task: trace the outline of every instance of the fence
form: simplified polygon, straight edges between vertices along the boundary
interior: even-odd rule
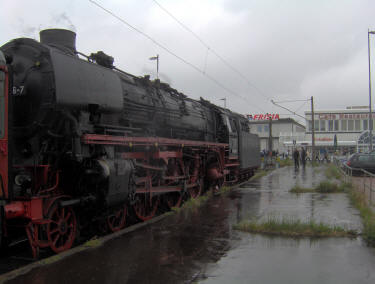
[[[375,203],[375,175],[363,169],[349,167],[347,164],[335,158],[333,160],[338,167],[344,175],[344,181],[352,183],[353,187],[364,195],[368,205],[373,206]]]

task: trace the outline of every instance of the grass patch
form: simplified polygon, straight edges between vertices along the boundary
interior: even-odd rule
[[[83,246],[88,247],[100,247],[98,246],[102,245],[102,243],[100,239],[98,239],[94,238],[96,239],[92,239],[88,241],[86,241],[83,245]]]
[[[336,193],[343,192],[343,188],[339,186],[339,184],[334,182],[326,181],[321,181],[315,188],[315,192],[322,193]]]
[[[313,161],[311,163],[312,168],[313,167],[320,167],[321,165],[319,162]]]
[[[360,213],[361,219],[362,217],[363,227],[362,236],[370,245],[375,246],[375,213],[371,210],[367,204],[366,199],[366,198],[363,194],[359,192],[354,189],[350,183],[346,186],[351,189],[348,193],[349,193],[349,197],[354,207],[358,209]]]
[[[315,189],[311,188],[306,188],[302,187],[297,184],[298,185],[296,185],[289,190],[289,192],[294,193],[304,193],[315,192]]]
[[[268,174],[269,171],[265,170],[258,170],[249,180],[249,181],[253,180],[258,179]]]
[[[39,262],[43,265],[51,264],[56,262],[62,259],[61,255],[55,255],[51,256],[45,259],[40,260]]]
[[[322,181],[314,188],[307,188],[299,186],[298,184],[293,187],[289,190],[289,192],[294,193],[339,193],[348,192],[349,190],[351,185],[347,183],[338,183],[327,181]]]
[[[184,210],[192,210],[200,207],[206,203],[212,195],[212,193],[213,192],[209,191],[204,195],[200,196],[194,199],[195,198],[190,198],[184,202],[182,206],[180,207],[172,207],[171,210],[177,213],[178,213]]]
[[[293,161],[291,159],[287,158],[282,160],[280,158],[279,163],[279,165],[280,167],[291,166],[293,165]]]
[[[246,220],[239,223],[233,226],[234,229],[252,233],[257,233],[293,237],[354,237],[358,235],[357,231],[351,230],[347,230],[341,227],[337,226],[328,225],[323,223],[322,222],[318,223],[313,220],[306,222],[285,217],[281,219],[274,217],[269,217],[267,221],[263,222],[252,221]]]
[[[340,180],[342,176],[338,168],[333,164],[331,164],[326,168],[325,173],[326,177],[330,179],[333,178]]]
[[[231,191],[231,187],[229,186],[222,186],[219,191],[220,196],[221,195],[229,193]]]

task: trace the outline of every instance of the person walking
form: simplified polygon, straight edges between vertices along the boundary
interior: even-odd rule
[[[299,167],[299,152],[297,148],[296,147],[293,153],[293,154],[295,169],[298,169]]]
[[[303,168],[305,168],[306,162],[306,156],[307,156],[305,148],[302,148],[301,155],[301,159]]]

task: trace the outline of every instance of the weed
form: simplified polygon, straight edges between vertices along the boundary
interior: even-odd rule
[[[61,255],[53,255],[53,256],[40,260],[40,263],[43,265],[51,264],[56,262],[60,260],[61,260],[62,256],[61,258]]]
[[[297,184],[298,185],[296,185],[289,190],[289,192],[294,193],[305,193],[314,192],[316,191],[312,188],[306,188],[302,187]]]
[[[249,180],[253,180],[258,179],[268,174],[269,171],[265,170],[258,170]]]
[[[223,195],[221,194],[226,194],[230,192],[231,191],[231,187],[227,186],[222,186],[219,191],[220,194]]]
[[[361,218],[362,218],[363,226],[363,230],[362,235],[365,240],[371,245],[374,246],[375,244],[375,213],[371,210],[367,204],[366,199],[366,197],[361,193],[352,188],[352,187],[351,183],[346,187],[351,188],[348,193],[351,201],[354,206],[355,207],[359,210]]]
[[[291,166],[293,165],[293,161],[291,159],[287,158],[282,160],[280,158],[279,163],[279,165],[280,167]]]
[[[94,239],[91,239],[87,241],[83,244],[83,246],[88,247],[97,247],[101,245],[102,243],[100,239],[92,238]]]
[[[307,188],[299,186],[298,184],[293,187],[288,192],[295,193],[339,193],[348,191],[348,186],[350,186],[346,183],[343,183],[339,184],[334,182],[326,181],[322,181],[314,188]]]
[[[315,187],[315,191],[319,193],[336,193],[343,192],[343,188],[339,186],[340,185],[334,182],[326,181],[322,181]]]
[[[284,217],[280,219],[275,217],[268,217],[268,219],[264,222],[251,221],[247,220],[241,222],[233,226],[234,229],[253,233],[257,233],[295,237],[353,237],[358,235],[357,231],[351,230],[347,230],[341,227],[334,225],[329,225],[322,223],[323,222],[318,223],[312,220],[305,222],[291,218]]]
[[[200,196],[196,198],[191,198],[184,202],[184,204],[179,208],[174,207],[174,208],[171,209],[177,212],[178,212],[185,209],[190,210],[200,207],[207,202],[211,195],[210,196],[209,191],[206,195]]]
[[[322,165],[320,163],[316,161],[312,161],[311,164],[312,167],[319,167]]]
[[[334,178],[338,180],[340,180],[342,176],[338,168],[333,164],[331,164],[326,168],[325,173],[326,177],[329,179]]]

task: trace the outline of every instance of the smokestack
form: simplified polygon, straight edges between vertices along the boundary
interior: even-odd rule
[[[50,45],[56,47],[65,52],[68,52],[75,56],[76,49],[75,45],[76,35],[73,31],[62,29],[48,29],[40,31],[40,42],[43,44]]]

